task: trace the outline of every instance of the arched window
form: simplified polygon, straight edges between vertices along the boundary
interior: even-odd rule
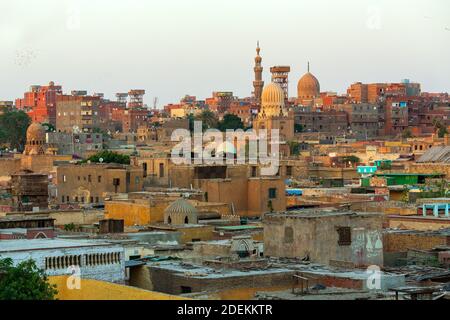
[[[170,216],[168,218],[168,224],[171,224],[172,222],[172,220]]]
[[[189,220],[187,216],[186,216],[184,220],[184,223],[187,224],[189,223]]]

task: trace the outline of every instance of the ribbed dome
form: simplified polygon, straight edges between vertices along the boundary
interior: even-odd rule
[[[297,89],[298,93],[298,98],[314,98],[319,96],[320,94],[320,86],[319,82],[315,76],[312,73],[308,72],[306,74],[302,76],[298,83]]]
[[[171,204],[165,209],[165,213],[170,214],[176,214],[185,215],[192,214],[197,214],[197,209],[186,200],[184,198],[180,198],[175,201]]]
[[[34,122],[28,127],[26,135],[27,137],[27,141],[45,141],[46,139],[46,130],[40,123]]]
[[[262,106],[267,105],[271,105],[284,106],[284,99],[285,99],[283,90],[278,84],[271,82],[273,83],[271,83],[264,87],[261,98],[261,102]]]

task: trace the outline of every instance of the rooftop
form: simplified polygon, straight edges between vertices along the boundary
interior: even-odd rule
[[[382,213],[372,212],[364,212],[346,211],[337,209],[329,208],[323,209],[311,209],[295,210],[283,212],[275,213],[269,213],[264,216],[269,217],[281,217],[288,218],[286,217],[301,218],[318,218],[338,216],[358,216],[363,217],[380,216]]]
[[[5,240],[0,241],[0,252],[10,252],[21,251],[40,250],[55,249],[62,248],[60,249],[99,246],[111,246],[112,244],[107,242],[91,240],[72,240],[60,239],[57,238],[53,239],[27,239]]]

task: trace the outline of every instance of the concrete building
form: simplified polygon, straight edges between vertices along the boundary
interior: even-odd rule
[[[59,95],[56,100],[56,130],[59,132],[75,133],[80,132],[92,132],[94,128],[98,128],[100,125],[100,121],[98,115],[101,98],[97,96],[77,95]]]
[[[96,153],[103,150],[103,135],[100,133],[82,133],[84,132],[76,133],[50,132],[46,134],[46,143],[50,146],[55,149],[58,155],[76,155],[80,157],[84,157],[90,153]]]
[[[85,240],[41,239],[17,239],[0,241],[0,256],[3,258],[12,258],[14,265],[32,258],[35,261],[38,268],[43,269],[47,275],[51,276],[70,275],[74,272],[76,267],[80,268],[80,275],[82,278],[99,280],[120,283],[125,283],[125,271],[124,250],[122,246],[101,241]]]
[[[352,266],[383,265],[382,222],[382,215],[378,213],[358,213],[346,211],[321,209],[317,210],[297,211],[265,214],[264,219],[264,248],[265,256],[272,257],[280,257],[297,258],[327,265],[343,265]]]

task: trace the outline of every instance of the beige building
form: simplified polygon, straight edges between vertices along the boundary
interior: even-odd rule
[[[260,216],[262,213],[270,211],[281,211],[286,209],[285,185],[283,176],[279,175],[273,176],[261,176],[259,166],[239,165],[180,165],[171,167],[169,172],[169,177],[172,187],[185,188],[193,188],[202,190],[205,194],[206,201],[211,202],[226,203],[230,205],[233,213],[242,216]],[[285,172],[280,169],[280,173]]]
[[[65,164],[57,167],[57,180],[58,204],[71,203],[97,203],[104,204],[104,198],[111,194],[135,192],[143,190],[143,173],[142,168],[133,166],[114,164]]]

